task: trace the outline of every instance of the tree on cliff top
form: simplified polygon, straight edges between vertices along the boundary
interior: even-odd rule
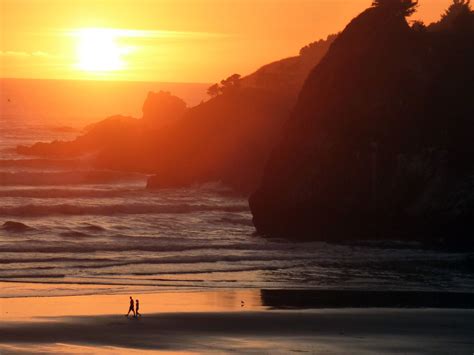
[[[387,10],[397,15],[401,15],[405,17],[411,16],[415,12],[418,5],[418,0],[373,0],[372,5],[374,7],[382,8]]]
[[[240,86],[241,75],[239,74],[234,74],[223,80],[220,82],[221,86],[217,83],[208,88],[207,93],[210,97],[215,97],[228,91],[239,88]]]
[[[468,21],[472,16],[472,10],[470,4],[470,0],[453,0],[453,2],[442,16],[441,22],[444,22],[450,25],[452,25],[460,21]]]
[[[459,33],[464,32],[470,32],[474,31],[474,12],[471,7],[470,0],[453,0],[452,2],[439,21],[431,24],[428,28],[431,31],[454,31]]]
[[[214,97],[215,97],[220,94],[220,88],[219,84],[216,83],[208,88],[207,93],[209,96]]]
[[[221,86],[222,84],[221,90],[224,92],[228,90],[230,90],[241,87],[240,86],[240,82],[241,76],[240,74],[234,74],[221,81]]]

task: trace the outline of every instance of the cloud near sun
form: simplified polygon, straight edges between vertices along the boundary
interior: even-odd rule
[[[41,51],[28,52],[22,51],[0,51],[0,56],[17,57],[51,57],[51,54]]]
[[[129,54],[137,51],[140,47],[144,45],[140,40],[144,41],[157,40],[194,40],[214,38],[224,36],[220,34],[197,32],[150,30],[119,29],[103,28],[82,28],[66,32],[69,35],[77,38],[77,60],[76,67],[81,70],[89,72],[105,72],[122,70],[127,67],[127,63],[124,58]]]
[[[169,80],[173,79],[166,76],[168,72],[176,71],[188,57],[185,54],[191,46],[200,46],[204,43],[229,37],[229,35],[218,33],[183,31],[129,29],[117,28],[84,27],[71,29],[42,31],[37,33],[38,42],[35,50],[24,50],[16,48],[1,48],[0,57],[2,62],[1,77],[7,77],[14,73],[13,77],[22,77],[33,71],[40,77],[46,77],[68,79],[130,80],[141,80],[148,78],[159,80]]]

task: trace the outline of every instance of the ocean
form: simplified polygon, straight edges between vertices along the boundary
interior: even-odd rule
[[[0,122],[0,280],[0,297],[109,294],[171,290],[192,290],[237,288],[292,289],[449,291],[470,292],[474,289],[474,254],[461,252],[451,253],[422,249],[418,245],[396,242],[353,245],[340,245],[316,242],[296,243],[281,239],[266,239],[256,235],[246,198],[238,196],[218,182],[178,189],[146,190],[146,175],[115,171],[95,170],[83,159],[67,160],[42,159],[17,155],[14,149],[18,145],[44,141],[72,139],[80,133],[73,121],[52,120],[44,113],[36,115],[34,108],[7,110],[7,103],[13,100],[3,92]]]

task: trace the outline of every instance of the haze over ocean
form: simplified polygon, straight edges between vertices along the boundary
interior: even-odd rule
[[[168,91],[180,97],[190,106],[196,105],[206,98],[206,91],[209,86],[209,83],[171,83],[149,82],[81,80],[12,79],[8,78],[0,78],[0,109],[2,122],[28,121],[29,124],[35,123],[59,127],[69,126],[82,129],[85,125],[102,120],[109,116],[116,115],[132,116],[138,118],[142,116],[142,106],[148,91]]]

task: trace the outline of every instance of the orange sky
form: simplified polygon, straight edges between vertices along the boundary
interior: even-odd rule
[[[214,82],[233,73],[247,74],[268,62],[297,54],[300,48],[308,43],[339,31],[356,15],[371,4],[371,0],[103,0],[0,0],[0,24],[1,28],[0,49],[1,77],[68,79],[94,79],[187,82]],[[419,11],[412,19],[422,19],[426,22],[437,20],[451,0],[421,0]],[[93,27],[98,30],[83,30]]]

